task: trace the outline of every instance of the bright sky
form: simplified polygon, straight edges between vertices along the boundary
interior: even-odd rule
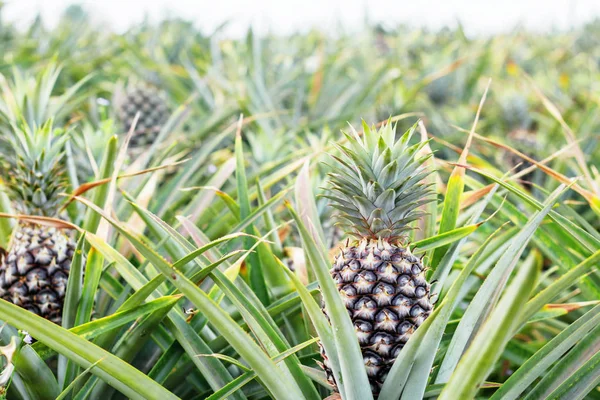
[[[334,29],[338,26],[337,22],[350,29],[355,26],[362,26],[366,9],[371,21],[406,22],[421,26],[438,27],[455,24],[459,19],[468,33],[493,33],[507,31],[519,23],[532,30],[567,29],[600,16],[600,0],[513,0],[493,1],[471,0],[325,0],[195,0],[84,0],[77,2],[87,6],[96,18],[108,23],[115,29],[120,31],[137,22],[141,21],[146,13],[152,21],[171,14],[193,20],[208,33],[225,20],[231,20],[228,32],[236,36],[242,34],[250,24],[259,30],[271,29],[276,32],[286,33],[317,25],[329,29]],[[53,25],[64,8],[74,2],[71,0],[8,0],[4,14],[4,18],[24,24],[30,21],[39,9],[49,25]]]

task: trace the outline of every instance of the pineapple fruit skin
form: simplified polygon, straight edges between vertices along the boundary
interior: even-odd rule
[[[126,92],[124,98],[119,101],[118,112],[118,116],[123,126],[124,131],[128,132],[132,124],[137,113],[140,113],[131,142],[131,148],[140,148],[152,145],[169,116],[169,109],[167,104],[158,90],[154,88],[140,86],[131,89]]]
[[[331,206],[337,210],[337,225],[343,229],[347,236],[355,238],[353,242],[348,241],[341,249],[330,272],[353,323],[373,395],[378,398],[383,383],[398,355],[413,333],[431,312],[430,287],[425,278],[424,267],[420,259],[412,254],[403,244],[407,237],[406,232],[412,229],[411,223],[424,215],[422,205],[435,201],[435,193],[425,179],[432,171],[426,162],[432,153],[423,151],[426,141],[411,145],[410,140],[416,125],[397,138],[395,125],[388,122],[378,130],[363,123],[363,135],[352,129],[351,133],[343,132],[348,144],[337,146],[340,156],[331,156],[335,162],[329,175],[330,189],[323,196],[331,201]],[[324,367],[329,378],[333,382],[329,360],[324,356]]]
[[[62,311],[70,268],[76,245],[73,230],[63,229],[26,222],[19,222],[14,231],[7,253],[1,257],[0,278],[0,297],[49,320],[58,324],[62,323]]]
[[[392,244],[384,240],[375,240],[363,239],[357,243],[344,246],[335,260],[330,273],[337,286],[354,325],[364,360],[373,395],[377,397],[382,385],[396,358],[412,334],[430,314],[433,307],[430,298],[430,286],[424,275],[424,268],[420,259],[412,254],[409,249]],[[324,370],[330,383],[337,388],[327,356],[322,350]]]

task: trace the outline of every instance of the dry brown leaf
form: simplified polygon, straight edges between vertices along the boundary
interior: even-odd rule
[[[493,188],[496,184],[491,184],[482,188],[464,193],[460,204],[460,208],[463,209],[468,207],[472,205],[489,193]]]
[[[69,194],[63,194],[69,198],[66,203],[62,208],[63,209],[67,207],[74,199],[76,196],[80,196],[90,190],[96,187],[106,184],[110,182],[112,178],[107,178],[96,181],[82,184],[71,193]],[[117,180],[127,178],[133,177],[169,168],[186,162],[190,159],[185,159],[180,161],[146,169],[130,173],[124,174],[117,176]]]
[[[61,219],[57,218],[48,217],[42,216],[34,216],[18,214],[12,214],[0,213],[0,218],[12,218],[17,219],[23,221],[34,223],[40,225],[53,227],[61,229],[72,229],[76,230],[81,231],[81,228],[76,225]]]
[[[573,303],[559,304],[546,304],[543,308],[548,310],[557,309],[561,309],[567,312],[569,312],[588,306],[596,305],[600,303],[600,300],[594,300],[596,301],[577,302]]]
[[[491,139],[482,136],[478,134],[475,134],[476,137],[499,148],[509,151],[517,155],[523,159],[533,164],[538,168],[561,183],[568,185],[572,183],[572,180],[564,175],[548,167],[542,163],[537,161],[523,153],[509,146]],[[595,195],[591,192],[583,188],[575,182],[571,188],[584,197],[588,202],[592,203]]]
[[[532,77],[527,74],[528,73],[522,72],[527,79],[536,94],[541,100],[543,104],[553,118],[557,120],[563,129],[568,143],[570,144],[574,144],[575,156],[577,162],[590,188],[594,191],[596,195],[600,195],[600,191],[597,186],[595,181],[593,180],[585,160],[585,156],[581,148],[577,143],[576,137],[574,132],[568,125],[562,116],[559,110],[541,90],[536,84]]]

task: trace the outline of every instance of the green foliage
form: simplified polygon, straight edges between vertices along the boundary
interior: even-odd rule
[[[400,351],[378,399],[459,398],[598,398],[600,308],[600,176],[596,160],[600,159],[597,81],[600,77],[600,50],[593,40],[599,22],[565,33],[534,35],[520,30],[488,38],[467,37],[461,29],[432,32],[404,27],[371,28],[330,36],[318,30],[286,36],[248,34],[243,39],[229,39],[219,28],[209,36],[187,21],[172,19],[153,25],[144,21],[121,35],[95,23],[84,9],[75,7],[64,14],[56,28],[46,29],[39,18],[25,31],[0,23],[0,153],[0,246],[8,249],[15,213],[37,223],[64,226],[66,216],[81,235],[72,259],[61,328],[0,298],[1,398],[18,399],[203,399],[323,399],[332,393],[319,363],[319,345],[326,350],[342,399],[368,399],[372,395],[354,328],[328,271],[338,245],[348,238],[331,222],[340,216],[348,233],[403,238],[414,254],[421,256],[433,283],[434,310]],[[164,91],[171,112],[151,145],[130,150],[136,132],[125,133],[116,107],[119,88],[139,81]],[[338,133],[364,120],[363,132]],[[418,202],[426,194],[436,201]]]

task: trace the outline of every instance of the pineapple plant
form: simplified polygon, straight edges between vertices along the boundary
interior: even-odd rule
[[[54,132],[51,119],[41,127],[32,129],[25,124],[20,128],[13,124],[13,135],[7,138],[7,151],[3,152],[0,174],[6,191],[13,204],[15,211],[25,217],[16,224],[6,252],[1,256],[0,279],[0,297],[60,325],[64,299],[71,262],[76,244],[74,230],[58,227],[54,224],[26,218],[28,216],[36,216],[56,218],[60,215],[60,194],[66,186],[65,168],[63,163],[64,147],[67,135]]]
[[[326,378],[337,385],[337,399],[441,399],[596,398],[598,390],[599,279],[594,270],[600,259],[599,220],[593,209],[600,182],[592,164],[600,156],[590,79],[599,72],[593,54],[578,54],[576,39],[588,30],[532,36],[520,30],[499,37],[467,38],[461,28],[439,32],[390,25],[385,39],[391,50],[373,48],[377,28],[333,36],[319,29],[292,35],[249,33],[243,40],[201,33],[188,21],[145,22],[122,35],[82,17],[81,10],[72,9],[50,30],[38,18],[28,31],[6,25],[0,93],[0,215],[21,214],[15,219],[0,218],[0,239],[4,297],[0,303],[0,398],[23,400],[35,398],[266,399],[320,400],[332,393]],[[130,129],[115,102],[100,101],[115,78],[134,75],[159,87],[179,109],[163,129],[149,156],[127,166],[120,157],[117,134]],[[401,126],[416,116],[408,110],[421,111],[434,138],[440,172],[425,179],[436,182],[445,203],[425,205],[431,215],[418,221],[421,205],[433,196],[420,180],[427,172],[418,144],[390,126],[360,134],[350,132],[333,163],[331,198],[340,211],[338,226],[333,226],[334,208],[314,199],[313,188],[330,170],[316,164],[330,141],[327,132],[361,116],[393,116]],[[491,95],[507,92],[510,104],[488,103],[477,131],[482,137],[496,135],[524,153],[543,140],[548,159],[534,178],[539,188],[528,193],[505,173],[508,155],[475,135],[465,162],[452,163],[467,137],[462,131],[471,121],[476,94],[486,76],[494,76]],[[513,59],[524,66],[531,78],[565,119],[560,122],[523,82]],[[66,136],[56,133],[41,157],[41,127],[51,118],[58,129],[78,124],[61,151]],[[64,219],[56,193],[66,190],[62,163],[67,165],[68,187],[80,189],[68,208],[72,225],[55,220]],[[60,290],[68,274],[68,288],[62,309],[62,327],[25,309],[42,314],[60,308]],[[550,158],[565,142],[563,122],[570,126],[580,147]],[[157,130],[134,136],[132,156],[147,150]],[[189,155],[190,159],[173,178],[155,169]],[[74,224],[86,231],[66,272],[73,246]],[[315,368],[319,341],[326,353],[325,372]],[[559,190],[547,197],[562,182],[573,190],[562,200]],[[510,93],[539,104],[533,115],[523,102]],[[319,289],[325,302],[326,316],[314,298]],[[64,67],[48,68],[54,56]],[[132,81],[122,100],[139,86]],[[278,259],[295,267],[295,272],[281,266]],[[91,70],[94,76],[75,83]],[[231,123],[243,111],[240,125]],[[433,310],[429,293],[437,297]]]
[[[536,121],[532,119],[527,98],[522,95],[513,95],[506,98],[501,104],[502,116],[502,120],[505,124],[508,131],[507,137],[509,142],[518,150],[522,152],[531,158],[537,158],[536,151],[538,146],[537,127]],[[517,174],[532,165],[520,157],[513,153],[508,153],[505,158],[509,168],[514,169]],[[534,178],[534,173],[530,172],[522,177],[523,184],[526,188],[531,189],[531,183]]]
[[[146,148],[154,142],[169,117],[169,108],[163,93],[155,87],[142,85],[137,85],[128,87],[124,90],[117,90],[115,97],[115,103],[117,110],[117,115],[124,131],[127,133],[133,124],[136,115],[139,113],[139,117],[130,144],[132,148]]]
[[[502,121],[503,120],[509,130],[513,131],[521,129],[526,130],[530,129],[534,123],[530,114],[530,109],[527,98],[523,95],[516,94],[505,97],[501,104]]]
[[[370,128],[365,124],[362,137],[355,131],[345,134],[348,144],[338,147],[342,157],[333,156],[335,163],[329,176],[330,190],[325,196],[338,211],[338,224],[349,237],[339,252],[330,271],[345,304],[356,331],[373,394],[377,395],[395,359],[412,334],[432,311],[432,305],[429,295],[430,287],[425,277],[425,268],[420,259],[412,254],[406,243],[406,233],[412,229],[411,223],[423,215],[420,206],[433,200],[432,191],[421,181],[431,172],[422,165],[428,157],[418,155],[424,143],[409,145],[414,126],[397,140],[395,126],[389,123],[380,129]],[[336,385],[325,353],[323,365],[331,385]]]
[[[449,102],[453,95],[453,85],[454,83],[451,76],[445,75],[438,79],[434,80],[427,86],[425,90],[428,97],[431,102],[436,106],[441,106]]]

